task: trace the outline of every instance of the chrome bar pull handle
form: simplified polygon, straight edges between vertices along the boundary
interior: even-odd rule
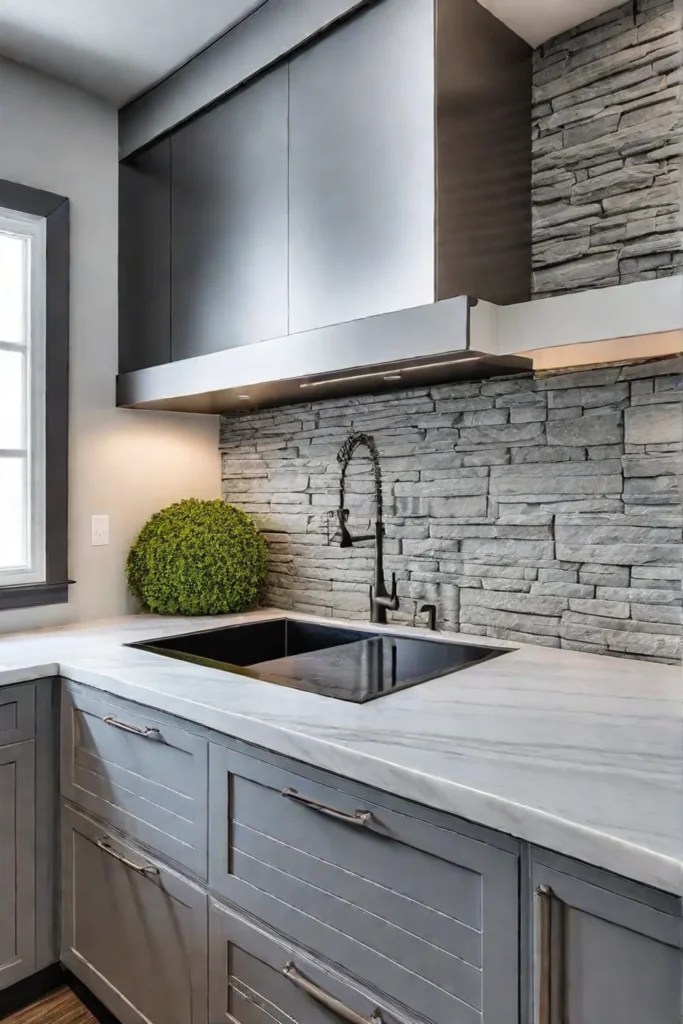
[[[293,962],[288,962],[281,971],[288,980],[334,1014],[351,1024],[384,1024],[380,1009],[375,1009],[368,1017],[364,1017],[318,986],[300,973]]]
[[[536,891],[536,895],[538,903],[538,979],[537,1002],[538,1007],[537,1024],[551,1024],[551,960],[552,953],[551,942],[551,911],[552,891],[546,886],[539,886]]]
[[[111,857],[137,873],[146,876],[158,876],[160,872],[158,868],[153,865],[141,865],[129,859],[112,848],[105,837],[102,837],[96,841],[96,846]]]
[[[536,890],[538,913],[538,975],[536,1024],[568,1024],[566,992],[566,906],[549,885],[540,885]]]
[[[355,826],[365,827],[372,821],[372,813],[358,808],[353,812],[346,812],[325,804],[303,795],[291,787],[286,787],[282,792],[282,796],[304,805],[322,814]]]
[[[159,729],[153,727],[139,728],[119,720],[112,716],[107,716],[103,718],[103,722],[122,731],[130,733],[140,737],[158,742],[163,742],[163,738]]]

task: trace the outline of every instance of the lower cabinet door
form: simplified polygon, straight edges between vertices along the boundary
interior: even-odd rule
[[[402,1024],[412,1019],[398,1014],[388,1006],[382,996],[377,996],[276,936],[211,900],[209,908],[210,982],[209,1015],[210,1024],[336,1024],[343,1020],[353,1024]]]
[[[206,893],[66,803],[62,804],[62,921],[61,960],[82,981],[123,1024],[207,1024],[207,952]]]
[[[536,950],[534,999],[536,1024],[681,1024],[682,953],[681,946],[683,924],[679,913],[667,913],[659,906],[664,898],[661,893],[653,894],[653,905],[609,890],[541,863],[535,863],[533,869]]]
[[[31,740],[0,748],[0,989],[11,985],[34,972],[36,952],[35,939],[36,923],[35,900],[35,742]]]

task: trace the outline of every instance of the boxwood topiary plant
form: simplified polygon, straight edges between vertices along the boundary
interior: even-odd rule
[[[248,514],[221,500],[186,499],[171,505],[154,514],[142,528],[127,557],[126,572],[129,587],[145,610],[161,614],[207,615],[241,611],[257,603],[262,595],[267,569],[267,547]]]

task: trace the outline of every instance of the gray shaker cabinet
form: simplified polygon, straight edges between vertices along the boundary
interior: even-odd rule
[[[62,963],[87,985],[122,1024],[207,1024],[207,947],[206,894],[198,887],[86,815],[62,803]]]
[[[679,900],[545,853],[534,858],[532,874],[534,901],[533,928],[533,1019],[536,1024],[672,1024],[681,1024],[682,923]],[[602,882],[615,888],[603,888]]]
[[[61,753],[61,792],[64,797],[175,863],[206,879],[207,869],[207,796],[208,742],[185,728],[180,720],[126,701],[66,683],[62,688]]]
[[[563,857],[523,846],[508,837],[151,710],[72,684],[63,686],[63,789],[62,816],[62,960],[126,1024],[204,1024],[230,1021],[242,1024],[330,1024],[338,1019],[370,1021],[376,1007],[386,1024],[405,1020],[449,1024],[680,1024],[683,930],[680,899]],[[40,808],[43,772],[32,736],[44,734],[43,683],[34,695],[31,687],[0,690],[0,728],[12,742],[0,748],[0,912],[14,927],[0,933],[0,987],[43,965],[33,936],[40,933],[41,869],[35,870],[34,791]],[[37,864],[48,863],[38,846]]]
[[[288,73],[286,65],[272,71],[173,134],[171,145],[172,169],[172,296],[171,359],[177,360],[283,336],[288,332],[287,286],[288,264]]]
[[[169,362],[171,358],[171,276],[171,220],[170,139],[165,139],[120,164],[119,173],[119,372],[127,372]]]
[[[51,679],[0,688],[0,990],[55,962],[57,958],[56,927],[56,891],[54,883],[56,826],[56,689]]]
[[[35,970],[36,956],[35,933],[36,926],[35,861],[36,848],[35,825],[35,740],[29,740],[0,748],[0,989],[5,987],[31,974]]]
[[[458,821],[437,814],[432,822],[419,818],[419,808],[334,776],[281,759],[275,765],[212,743],[210,749],[210,888],[268,927],[408,1009],[407,1014],[442,1024],[518,1024],[518,858],[515,852],[507,852],[485,842],[458,831]]]

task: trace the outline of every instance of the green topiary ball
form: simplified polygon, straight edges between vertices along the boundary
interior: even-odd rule
[[[248,514],[221,500],[185,499],[155,513],[142,528],[127,557],[126,572],[129,587],[145,610],[161,614],[208,615],[242,611],[257,603],[262,595],[267,569],[267,547]]]

